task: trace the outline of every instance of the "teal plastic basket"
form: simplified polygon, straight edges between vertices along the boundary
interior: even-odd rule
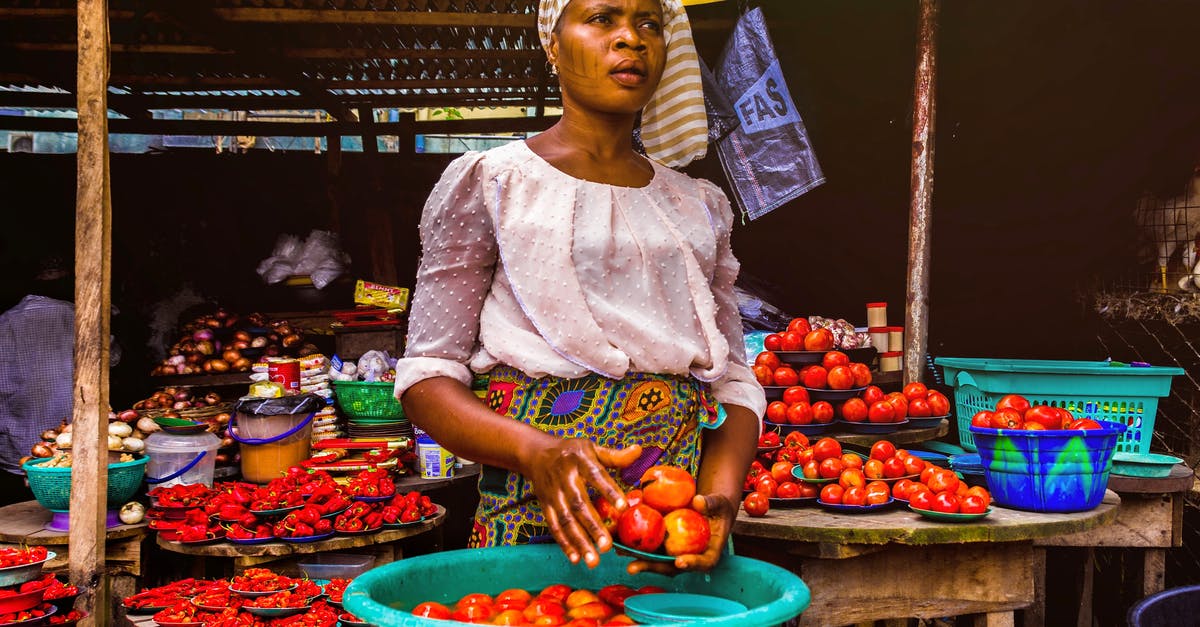
[[[468,593],[480,592],[494,595],[508,588],[523,588],[534,593],[555,582],[595,591],[610,584],[625,584],[636,588],[646,585],[658,585],[670,591],[713,595],[736,601],[748,607],[746,612],[707,619],[688,620],[688,624],[716,627],[767,627],[783,624],[800,615],[810,605],[810,589],[796,574],[773,564],[741,556],[727,555],[709,573],[689,572],[670,577],[648,572],[632,576],[625,570],[631,559],[611,552],[603,554],[599,565],[591,570],[583,563],[572,565],[556,543],[475,549],[460,549],[407,558],[377,567],[353,579],[342,597],[346,610],[377,627],[434,627],[456,623],[416,616],[410,612],[419,602],[432,601],[450,605]]]
[[[25,463],[23,469],[28,479],[30,488],[38,502],[47,509],[54,512],[64,512],[69,510],[70,502],[72,469],[68,467],[41,467],[48,459],[34,459]],[[143,479],[148,456],[143,456],[132,461],[108,464],[107,502],[110,509],[119,507],[131,499],[136,493]]]
[[[1127,430],[1117,440],[1116,451],[1142,453],[1149,452],[1157,411],[1158,399],[1169,394],[1173,376],[1185,374],[1184,369],[1176,367],[1134,367],[1102,361],[1068,361],[939,357],[933,362],[943,368],[945,381],[953,386],[960,444],[964,449],[977,451],[969,426],[971,418],[979,411],[994,409],[997,401],[1006,394],[1021,394],[1032,403],[1064,408],[1077,417],[1085,417],[1124,424]]]

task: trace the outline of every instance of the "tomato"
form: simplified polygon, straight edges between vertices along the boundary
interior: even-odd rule
[[[838,483],[844,488],[857,487],[865,486],[866,479],[861,469],[853,468],[845,468],[838,474]]]
[[[800,401],[809,402],[810,398],[807,390],[802,386],[797,385],[795,386],[791,386],[785,389],[782,395],[782,401],[789,405]]]
[[[497,604],[516,601],[527,604],[532,600],[532,596],[530,592],[524,589],[518,588],[511,588],[503,591],[496,595],[495,602]]]
[[[890,402],[886,401],[878,401],[870,405],[868,412],[868,421],[872,423],[889,423],[895,421],[895,408]]]
[[[797,332],[787,331],[782,334],[781,346],[781,350],[789,352],[796,351],[804,350],[804,340],[805,334]]]
[[[927,461],[916,456],[909,456],[903,459],[905,470],[905,475],[918,475],[924,471],[927,466]]]
[[[819,493],[819,500],[826,503],[837,504],[841,504],[844,492],[844,488],[836,483],[831,483],[823,486]]]
[[[765,365],[771,368],[773,372],[777,368],[784,365],[774,351],[762,351],[755,357],[754,365]]]
[[[801,317],[797,317],[790,320],[786,331],[796,332],[805,334],[812,330],[812,328],[807,318]]]
[[[852,468],[861,470],[864,465],[864,459],[856,453],[846,452],[841,456],[841,458],[847,470]]]
[[[814,459],[819,462],[829,458],[839,457],[843,454],[843,450],[839,441],[831,437],[823,437],[813,444]]]
[[[533,624],[561,624],[562,618],[566,611],[561,599],[550,596],[544,596],[540,594],[532,600],[522,613],[526,620]],[[558,618],[558,622],[545,621],[546,618]]]
[[[849,357],[843,352],[835,350],[831,350],[826,352],[823,356],[821,365],[828,370],[832,370],[835,366],[848,366],[850,362]]]
[[[971,514],[986,513],[989,504],[981,497],[977,495],[968,495],[959,499],[959,512],[965,514]]]
[[[813,413],[812,408],[808,402],[804,401],[799,401],[788,406],[785,413],[784,423],[795,425],[806,425],[813,423]]]
[[[787,417],[788,405],[782,401],[771,401],[766,408],[765,417],[766,421],[778,424],[783,424],[787,423]]]
[[[798,384],[800,379],[799,375],[792,366],[784,365],[777,368],[773,371],[773,378],[775,385],[784,386],[794,386]]]
[[[904,459],[895,456],[883,461],[883,478],[896,478],[903,477],[905,473]]]
[[[477,603],[467,603],[465,604],[460,601],[456,606],[450,617],[451,620],[462,622],[482,622],[489,621],[495,612],[491,604]]]
[[[1055,430],[1063,428],[1062,415],[1058,412],[1056,408],[1045,405],[1033,405],[1024,413],[1023,418],[1026,424],[1039,424],[1046,429]]]
[[[490,605],[494,604],[494,600],[490,595],[482,593],[468,593],[459,599],[456,604],[457,606],[483,604],[484,605]]]
[[[770,467],[770,475],[779,483],[793,480],[792,469],[794,465],[792,462],[786,461],[777,461]]]
[[[854,387],[864,387],[869,385],[873,381],[873,376],[869,367],[865,364],[857,362],[853,362],[848,365],[854,378]]]
[[[950,403],[946,395],[936,390],[930,390],[926,398],[929,404],[933,416],[947,416],[950,412]]]
[[[845,465],[839,456],[821,460],[818,464],[818,470],[820,477],[828,479],[837,478],[845,468]]]
[[[992,428],[1005,429],[1003,428],[1014,429],[1020,429],[1023,424],[1023,420],[1022,415],[1016,410],[1008,407],[998,409],[993,413],[990,420]]]
[[[744,498],[742,505],[747,514],[752,517],[760,517],[765,515],[769,509],[769,500],[768,496],[759,492],[752,492]]]
[[[934,415],[928,401],[924,398],[914,398],[909,401],[908,410],[908,415],[912,417],[929,417]]]
[[[880,387],[873,385],[868,385],[863,391],[860,397],[869,405],[885,399],[886,395]]]
[[[774,385],[773,369],[765,365],[752,365],[752,370],[758,383],[764,386],[770,386]]]
[[[921,382],[915,381],[904,385],[901,391],[904,396],[910,400],[917,399],[925,399],[929,389]]]
[[[794,461],[795,463],[803,465],[803,464],[814,460],[814,452],[811,446],[807,446],[800,450],[797,454]]]
[[[827,401],[818,401],[812,404],[813,418],[814,423],[827,424],[833,422],[835,415],[835,411],[831,403]]]
[[[865,487],[866,493],[866,503],[870,505],[875,504],[882,504],[887,502],[891,497],[891,490],[886,482],[876,480],[868,482]]]
[[[971,426],[986,428],[994,428],[992,425],[992,417],[994,412],[987,410],[982,410],[975,413],[972,417],[970,423]]]
[[[854,387],[854,376],[848,365],[838,365],[827,371],[827,384],[830,389],[839,390],[847,390]]]
[[[664,523],[666,534],[663,546],[667,554],[673,556],[702,553],[708,546],[711,536],[710,526],[708,520],[704,515],[689,507],[672,510],[664,518]]]
[[[658,510],[642,503],[625,510],[619,519],[617,533],[619,539],[624,545],[643,551],[654,552],[662,545],[666,532],[663,516]]]
[[[783,481],[779,482],[776,491],[777,498],[798,498],[800,495],[800,487],[793,477],[789,477],[788,481]]]
[[[820,462],[815,459],[810,459],[802,464],[802,473],[805,478],[812,479],[817,479],[821,478],[819,467]]]
[[[612,503],[602,496],[598,496],[593,500],[593,504],[602,523],[606,530],[611,534],[616,533],[617,522],[621,513]]]
[[[875,441],[870,447],[869,458],[883,461],[895,455],[896,449],[895,445],[890,440],[883,439]]]
[[[549,598],[554,600],[561,604],[565,602],[565,600],[572,590],[570,586],[560,583],[555,584],[551,584],[542,589],[537,596]]]
[[[842,419],[851,422],[862,422],[866,420],[868,416],[868,406],[861,398],[853,397],[843,402],[839,409],[840,414]]]
[[[995,408],[997,410],[1006,408],[1010,408],[1015,410],[1022,415],[1030,408],[1031,404],[1028,399],[1018,394],[1006,394],[997,401]]]
[[[908,500],[910,494],[916,482],[906,478],[903,478],[896,481],[891,488],[891,493],[895,498],[903,500]]]
[[[977,485],[975,486],[969,486],[966,491],[966,496],[976,496],[984,501],[985,506],[990,505],[991,501],[991,496],[989,492],[985,487]]]
[[[769,497],[773,497],[776,495],[778,483],[769,473],[765,473],[757,478],[755,484],[754,491],[763,493]]]
[[[1067,429],[1083,429],[1087,430],[1094,429],[1100,429],[1104,426],[1095,420],[1088,418],[1080,418],[1082,419],[1077,419],[1068,424]]]
[[[930,477],[926,484],[934,493],[947,492],[955,492],[960,484],[960,480],[952,470],[946,469],[937,469]]]
[[[644,503],[664,514],[672,510],[690,505],[696,493],[696,481],[689,472],[680,467],[660,464],[647,469],[640,479],[640,486]]]
[[[770,351],[777,351],[782,350],[782,342],[783,336],[779,333],[770,333],[764,337],[763,345],[765,350]]]
[[[824,389],[827,387],[828,375],[828,371],[822,366],[814,364],[804,367],[800,372],[799,377],[804,387],[812,389]]]
[[[629,586],[624,584],[611,584],[600,588],[597,592],[597,596],[604,602],[618,609],[623,610],[625,600],[631,596],[636,595],[636,590]]]
[[[945,513],[959,513],[960,501],[959,497],[951,492],[939,492],[934,495],[931,505],[933,511]]]
[[[915,487],[922,484],[915,484],[913,489],[909,492],[909,502],[912,507],[918,509],[931,510],[934,497],[934,493],[926,487]]]
[[[895,412],[895,416],[894,420],[898,422],[906,419],[908,412],[908,399],[902,394],[898,392],[893,392],[886,395],[886,400],[892,405]]]
[[[820,485],[809,482],[801,481],[797,483],[799,490],[799,498],[816,498],[819,494]]]
[[[431,601],[427,601],[419,604],[413,609],[412,614],[420,617],[442,619],[449,619],[452,613],[448,607],[440,603]]]
[[[883,470],[884,468],[884,462],[878,459],[871,458],[865,462],[863,468],[864,476],[869,479],[880,479],[884,478]]]
[[[501,610],[491,619],[490,624],[495,625],[525,625],[526,623],[523,613],[524,605],[520,609],[514,608],[501,608],[496,605],[496,609]]]
[[[855,485],[844,489],[842,499],[842,504],[847,505],[866,505],[867,492],[864,485]]]
[[[797,431],[792,431],[785,436],[784,443],[790,446],[795,445],[806,449],[809,445],[809,440],[806,434]]]
[[[935,473],[942,469],[938,466],[932,465],[927,465],[926,469],[921,472],[919,477],[919,481],[923,484],[927,486],[931,477]]]
[[[833,349],[835,345],[835,339],[831,330],[822,327],[813,329],[804,335],[803,344],[804,350],[811,351],[828,351]]]

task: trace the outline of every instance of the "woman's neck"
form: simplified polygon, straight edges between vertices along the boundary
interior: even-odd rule
[[[633,121],[623,116],[621,120],[587,116],[584,124],[577,118],[564,113],[564,118],[546,131],[526,141],[530,149],[556,168],[574,177],[595,182],[631,187],[646,186],[653,177],[653,167],[648,160],[633,149],[632,138]]]

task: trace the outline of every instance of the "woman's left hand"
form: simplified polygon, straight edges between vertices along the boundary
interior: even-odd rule
[[[636,559],[627,566],[627,572],[635,575],[641,572],[648,571],[669,575],[673,575],[683,571],[708,571],[716,565],[724,554],[733,523],[737,516],[739,504],[730,501],[728,497],[719,494],[695,495],[692,506],[708,519],[711,535],[709,543],[705,551],[699,554],[689,554],[677,556],[674,562],[654,562]]]

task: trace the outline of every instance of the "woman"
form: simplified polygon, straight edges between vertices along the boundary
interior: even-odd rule
[[[709,518],[714,537],[704,554],[680,556],[671,564],[634,561],[628,570],[707,570],[718,562],[737,512],[744,475],[752,458],[766,399],[746,363],[733,284],[739,268],[729,246],[733,211],[720,188],[665,167],[634,150],[632,133],[639,118],[647,153],[678,164],[703,151],[703,107],[697,124],[685,113],[701,99],[695,53],[680,0],[596,0],[541,0],[538,25],[551,68],[559,75],[564,111],[560,122],[534,138],[455,159],[432,191],[420,225],[423,251],[410,319],[407,351],[397,365],[396,393],[412,421],[452,452],[484,464],[472,544],[482,546],[557,540],[571,562],[594,566],[613,543],[591,501],[598,494],[624,509],[623,495],[651,464],[687,467],[698,479],[694,506]],[[486,405],[469,390],[473,372],[490,373]]]

